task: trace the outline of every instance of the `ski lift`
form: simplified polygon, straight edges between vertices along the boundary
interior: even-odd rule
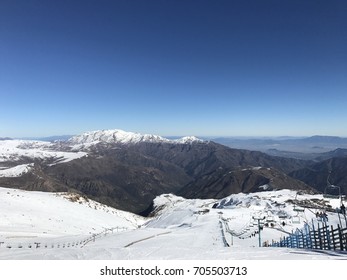
[[[278,214],[279,219],[283,220],[289,217],[287,215],[284,211],[279,213]]]
[[[329,180],[331,173],[331,171],[329,171],[329,174],[327,178],[327,186],[325,187],[323,197],[326,198],[334,198],[336,199],[341,198],[341,190],[339,186],[332,185]]]
[[[294,211],[298,214],[294,215],[296,216],[292,216],[292,223],[295,224],[299,224],[300,222],[300,216],[299,214],[304,212],[305,210],[305,208],[296,206],[295,204],[293,210]]]
[[[274,222],[274,220],[273,213],[270,211],[268,211],[267,216],[265,219],[266,222],[269,223]]]
[[[274,220],[273,216],[269,215],[266,219],[266,222],[269,223],[274,222]]]
[[[297,197],[298,193],[296,193],[295,200],[294,199],[295,203],[294,206],[293,211],[298,212],[304,212],[305,210],[305,208],[301,207],[296,204],[298,202]]]
[[[293,211],[298,212],[304,212],[305,210],[305,208],[295,205],[294,206]]]
[[[300,224],[300,216],[298,215],[294,216],[292,218],[292,223],[295,224]]]
[[[295,224],[300,224],[300,213],[303,213],[305,210],[305,208],[299,206],[295,204],[294,203],[293,211],[297,212],[295,216],[292,216],[292,223]],[[298,201],[297,198],[298,193],[296,193],[295,200],[296,203]]]
[[[339,186],[331,185],[329,185],[325,188],[323,196],[325,198],[339,199],[341,196],[341,191]]]

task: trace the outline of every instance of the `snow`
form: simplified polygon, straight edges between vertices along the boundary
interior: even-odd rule
[[[0,162],[13,161],[17,161],[23,158],[40,159],[52,159],[57,161],[55,162],[65,162],[80,158],[87,155],[85,152],[69,152],[59,151],[53,143],[49,142],[40,141],[20,140],[7,140],[3,141],[0,141]]]
[[[254,170],[255,171],[260,170],[265,168],[261,166],[256,166],[258,167],[245,168],[241,170],[243,171]],[[266,169],[271,170],[269,168]]]
[[[53,143],[41,141],[17,140],[5,140],[0,142],[0,163],[5,163],[10,162],[12,166],[15,162],[23,163],[20,161],[32,162],[28,164],[19,164],[16,166],[6,167],[2,166],[0,173],[0,177],[15,177],[20,176],[30,171],[31,167],[33,167],[33,162],[37,160],[49,161],[51,165],[62,163],[64,163],[83,157],[87,155],[87,153],[79,151],[80,152],[73,152],[59,151],[59,148]]]
[[[150,134],[143,134],[131,132],[127,132],[119,129],[115,129],[111,130],[100,130],[88,132],[72,137],[67,141],[73,146],[73,150],[84,149],[88,148],[99,143],[107,143],[130,144],[136,144],[141,142],[158,143],[185,144],[191,144],[197,142],[204,142],[204,141],[194,136],[189,136],[174,140],[170,140],[161,136]]]
[[[194,199],[190,200],[170,194],[161,195],[154,200],[155,216],[151,218],[142,218],[130,213],[123,212],[74,195],[30,192],[0,188],[0,242],[4,242],[0,251],[0,259],[83,259],[154,260],[214,260],[225,260],[229,259],[240,260],[268,260],[281,259],[294,260],[347,259],[347,255],[336,251],[327,251],[281,248],[258,247],[258,236],[251,237],[255,227],[253,217],[271,218],[277,224],[273,227],[265,227],[261,234],[262,241],[276,239],[276,240],[297,228],[301,228],[315,219],[314,213],[307,211],[300,214],[300,224],[293,224],[291,218],[297,214],[291,201],[295,199],[301,201],[323,199],[322,196],[298,195],[293,191],[286,190],[265,192],[252,194],[238,194],[229,196],[221,200],[210,199],[206,200]],[[72,242],[90,237],[102,231],[106,234],[97,235],[95,241],[91,239],[82,245],[66,248],[52,248],[52,244]],[[25,247],[35,241],[46,244],[48,248],[41,247],[36,249]],[[338,222],[337,216],[329,212],[329,221],[333,224]],[[122,231],[105,231],[106,228],[123,228]],[[286,226],[278,226],[278,221],[285,221]],[[280,219],[281,214],[286,214],[286,218]],[[235,233],[233,237],[229,234],[229,230]],[[20,241],[23,248],[17,248]],[[225,242],[231,245],[225,248]],[[324,199],[328,204],[332,201]],[[9,243],[12,247],[7,249]]]
[[[117,143],[126,144],[133,143],[131,144],[142,142],[155,142],[153,143],[161,142],[169,142],[171,141],[160,136],[149,134],[145,134],[143,135],[139,133],[128,132],[118,129],[112,130],[100,130],[96,131],[86,132],[80,135],[75,136],[67,141],[74,145],[83,144],[96,144],[101,142],[112,143]]]
[[[29,172],[33,166],[35,164],[21,164],[23,165],[18,165],[14,167],[10,168],[5,168],[0,170],[0,177],[19,177]]]
[[[267,190],[271,188],[270,185],[267,184],[257,187],[262,190]]]
[[[180,144],[186,144],[197,143],[201,143],[205,142],[205,141],[194,136],[185,136],[187,137],[183,137],[179,139],[173,140],[173,142]]]
[[[84,238],[89,235],[98,233],[108,228],[116,228],[124,230],[133,230],[145,222],[145,219],[134,214],[118,210],[101,204],[72,193],[54,193],[34,192],[12,189],[0,188],[0,240],[13,247],[19,244],[23,245],[35,242],[43,242],[54,243],[58,240],[79,240]]]

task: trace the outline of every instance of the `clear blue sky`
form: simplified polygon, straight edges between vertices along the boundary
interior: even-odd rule
[[[271,0],[220,0],[214,1],[194,0],[80,0],[39,1],[33,0],[0,0],[0,136],[18,137],[75,134],[90,130],[118,128],[131,131],[164,135],[231,136],[328,135],[347,136],[347,0]]]

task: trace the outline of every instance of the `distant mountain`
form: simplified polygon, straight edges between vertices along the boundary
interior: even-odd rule
[[[285,153],[293,152],[296,153],[319,153],[326,152],[340,148],[347,148],[347,138],[338,137],[332,136],[311,136],[313,137],[291,138],[280,137],[270,138],[227,138],[229,137],[211,139],[211,140],[224,145],[235,148],[253,150],[265,152],[277,150],[278,151],[285,151]]]
[[[74,136],[72,135],[55,135],[57,136],[40,137],[28,137],[20,138],[20,140],[25,140],[42,141],[50,142],[59,141],[65,141]]]
[[[282,157],[298,159],[305,160],[315,160],[317,157],[318,156],[322,154],[316,153],[304,153],[296,152],[286,151],[275,149],[269,149],[263,152],[265,153],[272,156]]]
[[[12,138],[6,137],[0,137],[0,141],[11,140],[12,140]]]
[[[308,190],[307,186],[287,177],[286,173],[305,168],[313,163],[308,161],[270,156],[260,152],[234,149],[209,141],[204,141],[192,136],[172,140],[156,135],[127,132],[120,130],[101,130],[81,134],[64,141],[51,143],[47,142],[16,140],[4,142],[0,149],[0,176],[0,186],[45,191],[70,191],[84,194],[93,199],[117,208],[138,213],[148,208],[154,198],[158,195],[165,193],[181,193],[191,197],[201,197],[202,194],[207,197],[226,195],[239,192],[261,191],[260,184],[267,185],[274,190],[283,188]],[[221,183],[223,189],[219,194],[216,190],[220,188]],[[264,170],[257,170],[257,167],[264,167]],[[228,178],[226,183],[220,178]],[[237,183],[232,182],[237,179]]]
[[[331,174],[329,180],[331,184],[335,185],[340,187],[343,194],[347,194],[347,156],[343,157],[332,158],[316,163],[309,167],[294,171],[289,174],[292,177],[302,181],[318,190],[323,193],[327,186],[327,179],[331,171]]]
[[[314,143],[318,144],[325,143],[329,143],[334,145],[338,145],[340,144],[345,145],[347,142],[347,138],[345,138],[334,136],[324,136],[316,135],[309,137],[300,139],[286,140],[284,141],[287,141],[299,143]]]
[[[74,136],[72,135],[56,135],[58,136],[53,136],[37,138],[37,140],[42,141],[54,142],[55,141],[65,141],[71,138],[72,137]]]
[[[98,131],[93,131],[84,133],[80,135],[75,136],[67,141],[73,145],[96,144],[101,142],[106,143],[131,144],[142,142],[149,142],[156,143],[167,142],[171,141],[160,136],[149,134],[144,134],[122,131],[124,130],[100,130]]]
[[[189,136],[178,139],[172,140],[165,138],[161,136],[150,134],[143,134],[123,131],[123,130],[116,129],[114,130],[103,130],[87,132],[70,138],[67,142],[72,145],[80,145],[79,148],[91,146],[102,143],[103,144],[127,144],[150,143],[161,143],[184,144],[190,144],[196,142],[204,142],[204,141],[194,136]]]
[[[292,178],[283,173],[271,168],[254,167],[244,169],[232,170],[228,171],[220,169],[202,176],[197,180],[192,182],[179,191],[178,194],[187,198],[223,198],[226,194],[237,193],[252,193],[266,190],[267,191],[282,189],[304,190],[308,193],[313,193],[316,191],[304,183],[298,180]]]
[[[328,159],[338,157],[347,157],[347,149],[343,149],[339,148],[332,151],[326,153],[322,153],[318,155],[314,160],[321,161]]]

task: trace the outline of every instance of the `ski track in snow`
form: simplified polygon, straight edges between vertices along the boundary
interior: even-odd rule
[[[292,224],[291,217],[296,214],[292,204],[288,203],[288,198],[302,200],[311,198],[322,199],[319,195],[314,196],[304,195],[296,197],[296,193],[288,190],[265,192],[253,194],[241,194],[233,195],[221,200],[189,200],[169,194],[158,196],[153,204],[161,209],[155,218],[147,219],[81,198],[73,203],[67,194],[59,194],[32,192],[0,188],[0,243],[0,259],[109,259],[164,260],[181,259],[222,260],[226,259],[245,260],[296,260],[347,259],[346,253],[335,251],[328,251],[280,248],[258,248],[258,236],[249,237],[255,227],[250,226],[254,215],[273,215],[273,219],[279,218],[275,216],[279,209],[287,214],[286,225],[281,228],[264,227],[262,234],[262,241],[273,239],[277,240],[287,232],[303,227],[304,223],[312,221],[314,214],[306,210],[302,215],[300,224]],[[220,226],[220,221],[236,233],[232,240],[224,225],[224,235],[230,247],[225,247]],[[57,244],[66,244],[86,239],[91,238],[88,242],[72,247],[56,248]],[[333,213],[329,213],[329,221],[336,224],[339,220]],[[104,235],[105,228],[117,228],[125,227],[120,232],[108,230]],[[28,248],[24,246],[40,242],[40,248]],[[331,204],[336,206],[338,201],[330,200]],[[218,203],[217,209],[211,208],[214,203]],[[97,237],[93,240],[93,234],[101,233]],[[17,248],[19,243],[26,248]],[[9,244],[13,245],[11,249],[5,247]],[[43,247],[48,243],[48,248]]]

